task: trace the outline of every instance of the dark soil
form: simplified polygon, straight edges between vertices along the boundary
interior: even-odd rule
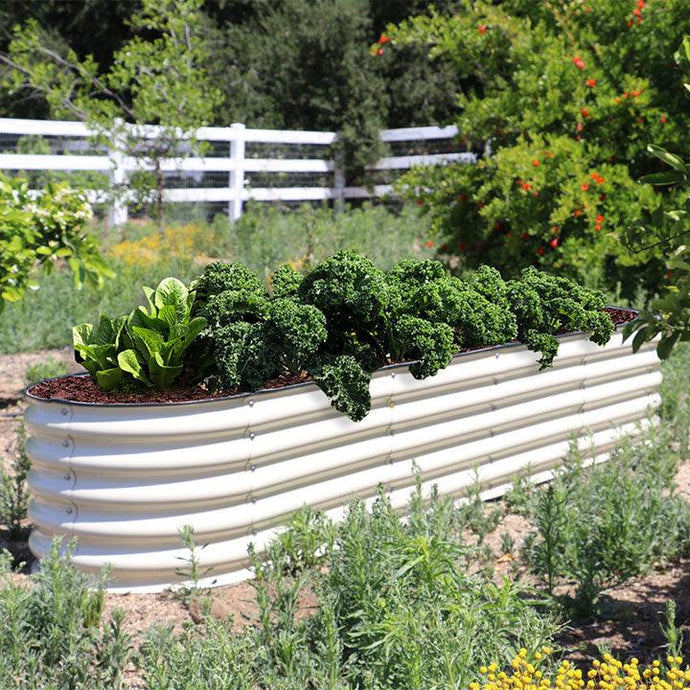
[[[132,392],[106,391],[100,388],[90,377],[81,375],[71,375],[41,382],[28,389],[29,394],[38,398],[49,400],[53,399],[87,403],[106,404],[152,404],[188,402],[232,396],[241,393],[239,389],[211,392],[202,384],[186,385],[182,384],[177,387],[162,391],[136,391]],[[312,380],[308,373],[303,371],[296,375],[282,375],[265,383],[262,389],[275,389]],[[613,323],[617,325],[629,322],[635,318],[636,312],[629,310],[614,308],[605,308]],[[482,348],[467,348],[462,352],[473,350]]]

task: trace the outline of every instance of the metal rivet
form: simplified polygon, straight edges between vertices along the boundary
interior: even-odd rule
[[[64,479],[67,481],[71,480],[72,477],[71,477],[70,473],[65,473],[64,475]]]
[[[254,504],[258,503],[257,502],[257,498],[256,497],[252,497],[251,499],[251,503]]]
[[[249,434],[249,438],[250,440],[254,440],[256,436],[255,432],[250,432]]]
[[[66,439],[62,441],[62,445],[64,448],[68,448],[70,444],[69,441],[69,440]]]
[[[394,400],[389,400],[388,405],[389,408],[394,408],[396,404]]]
[[[392,372],[391,374],[391,378],[395,378],[396,375],[395,372]]]
[[[253,399],[251,399],[248,401],[248,405],[251,407],[253,407],[255,402]]]
[[[71,507],[67,507],[65,512],[67,513],[65,514],[71,514],[73,513],[73,509]]]
[[[62,409],[61,407],[60,413],[64,416],[66,416],[68,413],[68,409],[63,407]]]
[[[258,531],[256,529],[252,529],[251,533],[253,537],[258,535]]]
[[[250,471],[253,472],[256,470],[256,465],[251,465],[250,467]]]

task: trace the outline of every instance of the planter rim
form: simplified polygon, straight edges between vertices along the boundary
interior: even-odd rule
[[[116,408],[167,407],[206,404],[239,399],[251,396],[270,394],[279,391],[287,391],[299,389],[312,385],[314,381],[306,381],[279,387],[241,392],[233,395],[203,398],[194,400],[163,402],[128,402],[110,403],[78,401],[62,398],[54,398],[46,399],[30,393],[30,389],[39,382],[33,383],[23,389],[23,394],[27,399],[46,404],[70,405],[91,408]],[[453,354],[451,361],[462,357],[494,351],[499,351],[524,346],[519,340],[506,343],[473,349]],[[408,367],[418,360],[412,360],[404,362],[389,364],[378,369],[374,373]],[[89,376],[88,372],[81,372],[74,374],[69,374],[43,379],[42,381],[58,380],[64,378]],[[554,336],[560,340],[565,338],[583,334],[583,331],[576,330]],[[637,315],[639,310],[607,304],[607,308],[627,311]],[[627,322],[615,324],[615,332],[625,326]]]

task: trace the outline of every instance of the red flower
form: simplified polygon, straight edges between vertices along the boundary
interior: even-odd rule
[[[465,244],[461,242],[459,245],[459,250],[462,252],[464,252],[466,248],[466,246]]]
[[[534,191],[533,193],[533,197],[537,197],[539,196],[539,192],[538,191]]]
[[[585,64],[583,60],[582,60],[580,56],[577,56],[573,58],[573,62],[578,69],[583,69],[585,68]]]
[[[615,103],[618,104],[620,103],[621,99],[620,97],[616,97],[615,99]]]
[[[587,183],[583,183],[581,186],[582,190],[584,191],[588,191],[589,187],[589,184]]]
[[[587,81],[586,79],[586,84],[589,88],[593,88],[596,86],[596,82],[597,83],[595,79],[589,79]]]
[[[480,25],[478,28],[478,32],[480,35],[484,35],[486,32],[488,28],[488,26],[486,25]]]
[[[525,182],[522,186],[523,190],[528,191],[532,190],[531,189],[531,185],[530,184]]]
[[[638,0],[637,3],[637,7],[641,9],[643,9],[645,6],[645,1],[643,0]]]
[[[643,119],[641,117],[637,117],[637,123],[641,124],[643,123]]]
[[[601,224],[596,224],[595,227],[595,231],[600,231],[601,229]]]
[[[540,161],[538,159],[534,159],[532,162],[532,164],[534,167],[538,167],[540,165]]]
[[[425,247],[430,248],[432,248],[434,245],[433,241],[429,240],[425,242]]]
[[[549,158],[553,158],[553,154],[554,155],[552,152],[548,152],[547,155]]]
[[[529,238],[529,234],[527,232],[523,232],[521,235],[521,239],[524,241],[528,239]]]
[[[581,112],[583,117],[585,118],[589,117],[590,114],[587,108],[582,108]]]
[[[558,238],[553,238],[549,243],[550,246],[555,249],[556,248],[557,248],[559,243]]]
[[[424,203],[422,198],[417,198],[416,202],[418,206],[422,206],[423,204]]]
[[[467,198],[468,197],[464,194],[460,194],[459,196],[459,200],[461,201],[465,201]]]
[[[379,48],[378,50],[377,48],[376,54],[377,56],[381,56],[385,53],[384,52],[383,48]]]
[[[543,247],[539,247],[537,250],[537,252],[539,256],[543,256],[545,252],[545,251]]]
[[[597,215],[596,218],[596,222],[600,224],[603,223],[604,219],[604,216],[602,215]]]
[[[578,133],[581,133],[583,131],[583,127],[582,123],[578,123],[576,129]]]
[[[384,34],[381,34],[381,35],[378,41],[379,44],[382,45],[387,43],[390,42],[390,38]]]
[[[641,15],[641,11],[639,8],[635,8],[633,11],[633,15],[640,17]]]
[[[637,97],[641,95],[642,91],[641,90],[637,90],[631,92],[632,97]]]
[[[666,116],[661,116],[660,121],[663,125],[664,124],[668,121],[667,120]]]

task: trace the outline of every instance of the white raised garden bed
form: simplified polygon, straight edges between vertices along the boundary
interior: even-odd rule
[[[79,539],[73,562],[79,569],[96,572],[106,564],[112,565],[112,590],[157,591],[177,582],[189,552],[182,546],[177,530],[188,524],[195,530],[201,569],[212,568],[207,581],[222,584],[248,577],[247,545],[253,541],[259,551],[295,510],[305,505],[324,509],[337,518],[354,496],[372,497],[383,484],[395,506],[405,506],[419,471],[426,492],[436,483],[440,494],[459,495],[478,478],[489,497],[501,494],[515,476],[526,471],[541,480],[565,457],[573,437],[587,456],[602,460],[621,433],[634,433],[650,408],[659,405],[660,366],[652,343],[633,355],[629,343],[623,344],[620,329],[603,349],[578,334],[563,336],[554,367],[539,373],[535,354],[516,344],[457,355],[448,368],[423,381],[414,380],[404,365],[388,367],[376,373],[371,384],[372,412],[357,424],[336,412],[314,383],[226,398],[191,403],[105,405],[30,398],[26,419],[30,435],[28,451],[34,466],[29,479],[33,499],[30,512],[34,527],[29,546],[40,559],[56,534]]]

